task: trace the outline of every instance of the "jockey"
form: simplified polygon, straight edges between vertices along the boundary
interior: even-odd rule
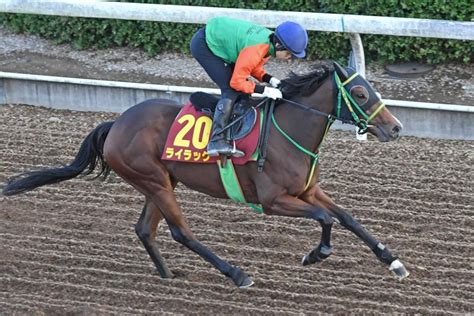
[[[209,157],[217,156],[221,154],[241,157],[245,154],[228,143],[222,130],[227,124],[232,112],[233,104],[241,93],[246,94],[259,93],[266,97],[274,99],[282,98],[282,94],[278,88],[280,80],[268,74],[262,67],[271,56],[284,60],[289,59],[292,55],[298,58],[304,58],[308,40],[307,32],[300,24],[293,22],[285,22],[279,25],[274,32],[262,26],[245,21],[223,17],[217,17],[209,20],[205,27],[198,30],[193,36],[190,46],[191,53],[221,90],[221,98],[218,103],[214,114],[211,137],[207,150]],[[249,77],[253,77],[261,82],[269,83],[272,87],[261,85],[249,80]]]

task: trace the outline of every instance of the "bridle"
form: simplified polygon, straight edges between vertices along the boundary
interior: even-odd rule
[[[369,115],[361,108],[346,89],[345,86],[354,79],[360,75],[356,72],[342,83],[340,79],[336,72],[334,72],[334,76],[336,84],[338,88],[338,100],[336,110],[336,119],[340,116],[342,99],[344,100],[345,104],[351,115],[352,119],[352,124],[357,126],[359,129],[358,134],[365,134],[367,131],[369,122],[373,120],[383,109],[385,105],[382,101],[374,112]],[[354,109],[363,117],[362,119],[355,113]]]
[[[346,124],[356,125],[359,129],[358,134],[365,134],[369,126],[369,122],[373,120],[383,109],[385,105],[382,101],[375,111],[369,115],[361,108],[346,89],[345,86],[357,77],[361,75],[355,73],[342,83],[336,72],[334,72],[334,77],[336,85],[338,89],[336,112],[335,115],[317,110],[298,102],[283,98],[281,100],[296,106],[315,115],[326,117],[331,125],[336,120]],[[341,117],[342,101],[343,100],[352,118],[350,121]],[[360,114],[358,115],[354,112],[356,110]],[[362,116],[362,119],[358,116]]]
[[[342,83],[336,71],[334,71],[335,82],[338,89],[338,93],[336,111],[336,115],[335,115],[317,110],[303,104],[283,98],[281,100],[296,106],[315,115],[322,116],[327,118],[327,123],[321,141],[314,152],[307,149],[302,146],[282,129],[278,124],[273,114],[271,118],[276,129],[291,143],[299,150],[310,157],[312,161],[311,166],[303,192],[308,188],[314,175],[319,158],[319,150],[332,124],[337,120],[343,123],[351,124],[356,126],[359,128],[358,133],[362,134],[366,133],[369,126],[369,122],[373,120],[382,110],[386,106],[382,101],[375,111],[369,115],[361,108],[346,89],[345,86],[360,75],[356,72],[343,82]],[[342,104],[342,100],[344,100],[346,106],[351,115],[352,119],[351,120],[347,120],[341,117]],[[361,118],[355,113],[354,109],[363,117]]]
[[[303,104],[282,97],[281,100],[296,106],[303,110],[318,116],[326,117],[330,125],[337,120],[345,124],[350,124],[359,127],[358,134],[365,134],[369,126],[369,122],[377,116],[386,105],[382,102],[374,112],[369,115],[354,101],[350,94],[346,89],[345,86],[358,76],[360,75],[356,72],[342,83],[335,70],[334,75],[336,86],[338,87],[338,91],[336,111],[336,115],[320,111]],[[344,100],[347,108],[351,115],[352,120],[348,120],[341,117],[340,115],[342,107],[342,100]],[[244,117],[252,109],[248,109],[245,113],[222,129],[221,133],[234,125]],[[253,108],[257,109],[268,101],[274,101],[267,98],[265,98],[255,106]],[[355,113],[354,108],[356,109],[363,118],[362,119]]]

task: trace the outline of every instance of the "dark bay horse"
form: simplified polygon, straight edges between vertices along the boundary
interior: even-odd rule
[[[256,161],[235,167],[245,198],[247,202],[261,205],[265,214],[308,218],[318,221],[322,229],[321,239],[318,245],[303,257],[302,264],[307,265],[319,262],[328,257],[332,251],[330,241],[332,224],[336,221],[359,237],[389,269],[400,279],[409,275],[402,263],[347,212],[326,195],[317,183],[319,168],[315,156],[331,123],[336,119],[357,124],[361,130],[370,132],[383,142],[397,139],[402,127],[401,123],[390,113],[369,83],[354,71],[341,68],[337,63],[331,62],[316,66],[313,72],[302,75],[293,74],[283,82],[282,90],[285,97],[275,109],[274,120],[269,132],[267,160],[262,173],[258,172]],[[181,108],[181,104],[165,99],[156,99],[143,102],[125,111],[116,121],[103,123],[95,128],[84,140],[73,162],[65,167],[28,172],[14,177],[3,189],[3,195],[12,195],[27,191],[43,185],[55,183],[76,177],[80,174],[90,174],[99,163],[101,169],[99,175],[107,175],[111,169],[147,198],[136,226],[136,232],[163,279],[173,277],[160,253],[156,237],[157,224],[164,218],[168,225],[173,239],[195,252],[242,288],[250,286],[254,283],[245,272],[220,258],[195,238],[188,225],[173,190],[179,182],[190,188],[218,198],[228,198],[220,179],[218,168],[215,164],[198,164],[161,160],[167,136],[171,125]]]

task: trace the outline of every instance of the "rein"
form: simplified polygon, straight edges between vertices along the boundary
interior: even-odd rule
[[[334,73],[334,77],[338,88],[338,101],[336,111],[336,115],[334,115],[317,110],[300,103],[288,99],[282,98],[281,100],[285,101],[313,114],[320,116],[326,117],[330,122],[339,121],[345,124],[350,124],[359,127],[358,134],[363,134],[367,132],[368,123],[378,115],[385,106],[383,102],[369,117],[365,112],[353,99],[344,87],[347,84],[360,74],[356,73],[342,83],[337,73]],[[342,101],[343,99],[352,117],[352,120],[347,120],[340,117],[340,114],[342,106]],[[360,119],[355,112],[354,107],[364,118],[365,119]]]

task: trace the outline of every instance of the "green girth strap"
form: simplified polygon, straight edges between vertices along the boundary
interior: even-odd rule
[[[229,198],[235,201],[245,203],[252,208],[255,212],[259,213],[263,213],[263,209],[260,205],[256,205],[252,203],[247,203],[244,196],[236,173],[231,159],[227,159],[225,166],[222,166],[221,161],[217,159],[217,165],[218,165],[222,183],[227,194]]]

